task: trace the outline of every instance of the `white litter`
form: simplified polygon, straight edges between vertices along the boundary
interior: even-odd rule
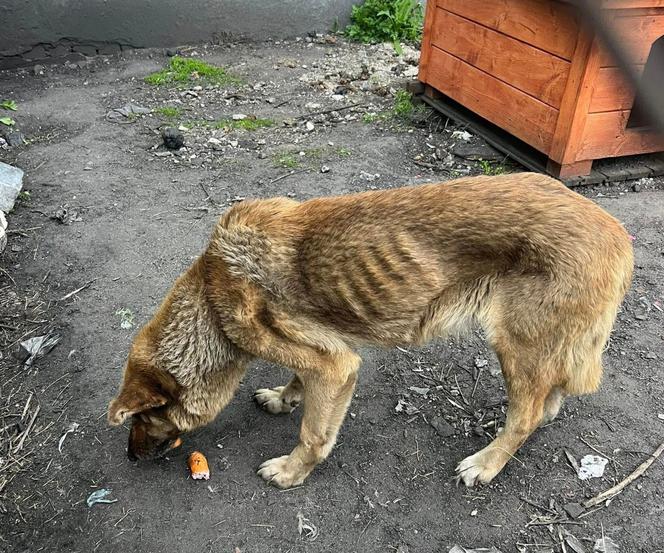
[[[592,478],[599,478],[603,476],[605,468],[609,460],[597,455],[586,455],[581,460],[578,472],[579,479],[584,480]]]

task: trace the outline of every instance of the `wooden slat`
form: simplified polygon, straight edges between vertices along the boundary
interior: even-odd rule
[[[572,8],[560,2],[548,0],[437,0],[437,5],[444,9],[495,30],[568,60],[572,57],[577,39],[578,27]]]
[[[637,65],[645,64],[653,44],[656,40],[664,35],[664,10],[658,10],[658,15],[621,14],[616,16],[610,23],[612,29],[621,42],[621,46],[625,49],[631,63]],[[606,49],[602,50],[601,67],[613,67],[617,65],[610,53]]]
[[[546,153],[550,145],[557,118],[558,111],[534,98],[433,46],[430,56],[428,75],[428,83],[440,91],[479,115],[500,126],[539,150]]]
[[[431,51],[431,44],[432,32],[436,25],[436,21],[437,9],[434,2],[427,2],[424,23],[421,52],[418,67],[418,77],[421,82],[426,82],[427,78],[428,64]]]
[[[578,160],[596,159],[606,157],[612,157],[664,151],[664,136],[651,132],[646,132],[625,128],[630,113],[628,109],[621,111],[588,114],[582,140],[576,156]]]
[[[438,7],[431,35],[431,43],[443,50],[535,97],[556,108],[560,106],[570,65],[567,61],[505,35],[482,26]]]
[[[628,80],[624,75],[621,69],[614,67],[605,67],[600,69],[595,84],[591,102],[589,108],[590,113],[624,110],[631,109],[634,99],[634,90]],[[637,66],[635,69],[641,74],[644,66]]]
[[[592,87],[599,69],[599,45],[592,31],[585,29],[580,33],[568,79],[566,88],[549,154],[552,160],[561,165],[566,165],[572,163],[576,160],[576,152],[585,124],[592,92]]]
[[[664,0],[603,0],[601,7],[607,9],[628,9],[649,8],[664,7]]]

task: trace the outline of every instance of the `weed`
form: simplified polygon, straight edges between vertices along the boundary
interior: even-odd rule
[[[15,124],[15,120],[10,117],[0,117],[0,123],[7,126],[14,126]]]
[[[30,192],[26,190],[22,190],[18,195],[19,200],[24,203],[29,203],[31,199],[31,194]]]
[[[274,165],[278,167],[287,168],[293,169],[299,166],[299,161],[296,156],[291,153],[282,152],[274,155],[273,160]]]
[[[168,67],[160,71],[151,74],[144,78],[146,82],[153,85],[184,84],[194,81],[202,82],[210,84],[238,84],[242,81],[236,77],[228,73],[224,68],[211,65],[201,60],[190,58],[184,58],[179,56],[175,56],[170,59]]]
[[[122,329],[131,329],[134,325],[134,314],[130,309],[126,308],[122,308],[116,311],[116,315],[120,317],[120,325]]]
[[[241,129],[251,131],[261,128],[270,127],[274,125],[274,121],[269,119],[251,118],[247,118],[239,120],[226,119],[217,121],[211,124],[213,128],[220,129]]]
[[[405,90],[398,90],[396,93],[394,102],[393,111],[394,115],[400,117],[406,117],[412,114],[415,108],[412,103],[412,94]]]
[[[489,161],[485,160],[479,160],[479,163],[482,170],[483,174],[488,175],[500,175],[506,173],[506,169],[505,166],[499,163],[493,163]]]
[[[15,101],[11,100],[3,100],[0,104],[0,108],[6,110],[17,111],[17,105]]]
[[[385,119],[385,114],[381,113],[369,112],[368,113],[364,113],[362,117],[362,122],[368,124],[376,122]]]
[[[421,38],[423,23],[423,8],[419,0],[366,0],[362,5],[353,7],[351,17],[352,23],[346,29],[346,35],[351,39],[367,43],[374,43],[387,41],[392,42],[397,53],[401,53],[401,41],[413,42]]]
[[[156,109],[156,112],[166,117],[171,118],[176,118],[181,116],[182,111],[180,108],[172,106],[164,106]]]
[[[339,147],[336,151],[337,155],[342,158],[347,158],[351,156],[352,154],[351,150],[347,148],[343,147]]]

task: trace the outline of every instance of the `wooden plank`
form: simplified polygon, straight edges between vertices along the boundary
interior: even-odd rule
[[[570,61],[574,51],[579,27],[572,8],[564,3],[548,0],[437,0],[437,5],[442,8],[465,18]]]
[[[631,14],[616,12],[617,14],[610,23],[611,27],[628,56],[630,63],[637,65],[645,64],[653,44],[658,39],[664,35],[664,10],[657,10],[657,14],[646,15],[635,13]],[[617,65],[610,53],[602,47],[601,67],[613,67]]]
[[[453,56],[433,45],[430,60],[428,74],[428,83],[464,106],[515,135],[540,151],[547,152],[552,139],[558,113],[557,110]]]
[[[577,152],[577,160],[582,160],[657,152],[664,152],[664,136],[653,132],[625,128],[631,111],[628,110],[588,114],[582,139]]]
[[[628,80],[624,75],[622,70],[616,67],[605,67],[600,69],[595,82],[592,98],[589,108],[589,112],[594,113],[599,112],[625,110],[631,109],[634,99],[634,89]],[[640,75],[643,71],[643,66],[636,66],[635,68]]]
[[[424,23],[421,51],[418,68],[419,66],[418,76],[419,80],[425,83],[427,79],[428,64],[431,51],[431,43],[432,31],[435,27],[436,21],[437,10],[434,2],[427,2]]]
[[[599,67],[599,44],[592,31],[585,29],[580,33],[568,79],[566,88],[549,155],[551,159],[561,165],[566,165],[577,160],[576,153],[585,123],[594,83]]]
[[[601,6],[603,9],[627,9],[650,8],[664,7],[664,0],[603,0]]]
[[[432,44],[526,93],[531,95],[556,108],[560,107],[570,65],[567,61],[505,35],[482,26],[438,7],[435,19],[435,24],[430,35]]]

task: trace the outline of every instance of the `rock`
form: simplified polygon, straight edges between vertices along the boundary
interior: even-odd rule
[[[176,129],[170,127],[166,127],[162,132],[162,137],[165,147],[172,150],[177,150],[183,147],[184,143],[184,136],[181,132]]]
[[[43,75],[44,73],[44,66],[39,64],[36,64],[33,68],[33,74],[36,75]]]
[[[236,121],[247,119],[247,115],[241,113],[237,113],[232,115],[232,119]]]
[[[311,121],[307,121],[305,125],[305,127],[308,132],[312,132],[315,128],[315,126],[313,122]]]
[[[274,97],[267,97],[265,101],[270,104],[275,104],[276,102],[276,98]]]
[[[653,352],[647,352],[644,359],[653,360],[657,359],[657,355]]]
[[[12,131],[5,134],[5,139],[8,145],[12,147],[17,147],[22,145],[26,143],[25,136],[19,131]]]
[[[435,429],[439,436],[444,437],[450,437],[456,434],[455,428],[450,424],[442,417],[438,416],[434,416],[430,421],[430,425]]]
[[[176,49],[167,49],[166,51],[166,55],[169,57],[173,57],[181,54],[180,50]]]
[[[636,183],[632,185],[632,190],[635,192],[640,192],[641,190],[641,185],[638,183]]]
[[[309,102],[305,104],[305,108],[307,109],[316,110],[321,108],[321,104],[313,102]]]
[[[0,210],[0,254],[6,248],[7,242],[6,230],[7,226],[7,222],[4,213]]]
[[[107,119],[111,121],[116,121],[123,118],[128,118],[134,115],[138,115],[150,113],[150,109],[131,103],[126,103],[123,107],[114,109],[110,111],[106,114]]]
[[[330,170],[329,166],[323,165],[320,170],[321,173],[328,173]]]
[[[23,186],[22,180],[24,174],[22,170],[7,164],[0,162],[0,211],[8,212],[14,207],[14,203]]]
[[[563,508],[568,515],[573,519],[578,518],[585,510],[581,504],[575,503],[569,503],[565,505],[564,504]]]
[[[475,161],[481,160],[490,161],[503,161],[505,155],[485,143],[481,142],[476,144],[465,143],[461,143],[455,146],[452,150],[453,154],[464,159]]]
[[[452,133],[451,137],[454,138],[459,139],[464,142],[468,142],[472,139],[473,135],[469,132],[464,130],[456,130]]]

